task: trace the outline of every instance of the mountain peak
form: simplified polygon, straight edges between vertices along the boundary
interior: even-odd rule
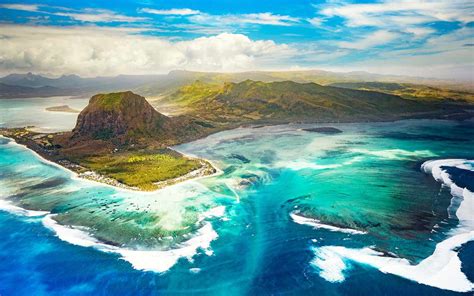
[[[120,142],[133,142],[145,137],[165,133],[169,123],[170,119],[158,112],[147,102],[145,98],[130,91],[95,95],[91,98],[87,107],[79,114],[76,126],[73,130],[73,134],[72,138],[89,138],[105,140],[117,140]]]

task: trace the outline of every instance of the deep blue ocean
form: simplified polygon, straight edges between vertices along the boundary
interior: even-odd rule
[[[474,277],[474,121],[409,120],[389,123],[332,124],[343,132],[331,135],[305,131],[308,125],[289,125],[238,129],[224,132],[175,148],[181,152],[206,158],[222,171],[219,175],[183,183],[152,193],[130,192],[79,179],[69,172],[42,160],[29,150],[5,138],[0,138],[0,289],[0,295],[320,295],[472,295]]]

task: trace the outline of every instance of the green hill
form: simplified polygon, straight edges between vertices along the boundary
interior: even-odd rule
[[[436,103],[408,100],[399,96],[372,91],[358,90],[321,85],[313,83],[298,83],[290,81],[274,82],[269,83],[248,80],[238,83],[225,83],[221,85],[197,81],[193,84],[182,87],[174,93],[160,100],[158,104],[173,105],[183,114],[211,122],[223,124],[242,123],[254,123],[315,122],[359,121],[382,121],[416,117],[434,117],[440,115],[440,110],[453,110],[449,105],[440,105]]]
[[[430,86],[414,84],[404,83],[373,82],[372,82],[343,82],[339,83],[334,83],[330,86],[353,89],[375,91],[397,95],[407,99],[429,101],[457,101],[470,103],[474,103],[474,93],[466,91],[445,89],[446,88],[438,88]]]
[[[145,190],[153,190],[165,185],[198,175],[207,175],[216,171],[206,161],[183,156],[167,147],[197,139],[222,130],[234,128],[243,124],[265,124],[335,122],[387,121],[410,118],[437,118],[464,119],[471,116],[474,105],[463,103],[411,100],[395,95],[378,92],[319,85],[315,83],[297,83],[292,81],[266,82],[247,80],[242,82],[221,84],[198,81],[180,88],[175,92],[159,100],[159,104],[172,105],[181,114],[173,116],[164,115],[155,110],[145,98],[129,91],[125,92],[94,95],[88,105],[79,115],[75,128],[70,132],[42,136],[24,129],[4,130],[4,134],[29,147],[49,159],[57,162],[79,173],[92,170],[96,173],[86,177],[103,182]],[[384,91],[396,91],[400,89],[396,84],[386,85]]]
[[[354,72],[344,73],[319,70],[289,71],[256,71],[229,73],[209,72],[200,72],[175,70],[153,81],[144,84],[134,89],[134,92],[145,96],[149,99],[154,99],[171,94],[183,86],[192,83],[197,80],[207,83],[216,84],[221,84],[227,82],[239,83],[248,80],[270,82],[293,81],[299,83],[308,83],[312,82],[322,85],[329,85],[335,83],[345,83],[374,82],[400,84],[412,84],[437,88],[445,90],[453,90],[462,92],[474,90],[472,83],[466,82],[456,82],[452,81],[428,78],[388,75],[373,74],[364,72]]]
[[[132,144],[147,147],[151,146],[164,147],[185,141],[193,139],[207,133],[207,128],[189,116],[168,117],[158,112],[149,104],[145,98],[130,91],[117,93],[97,94],[91,98],[87,107],[82,110],[78,117],[76,125],[65,144],[67,146],[77,146],[75,142],[86,142],[92,140],[102,140],[115,146],[128,146]]]

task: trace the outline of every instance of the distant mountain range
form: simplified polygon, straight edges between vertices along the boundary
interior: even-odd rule
[[[0,78],[0,98],[14,98],[37,97],[44,97],[62,95],[81,95],[88,96],[100,92],[118,91],[132,89],[144,84],[159,80],[161,76],[167,75],[121,75],[114,77],[83,78],[76,75],[66,75],[56,78],[50,78],[30,73],[26,74],[11,74],[4,77]]]
[[[75,95],[79,93],[75,90],[69,89],[62,89],[50,86],[30,87],[23,86],[13,85],[2,83],[0,83],[0,98],[17,98],[40,97],[63,96]]]
[[[322,85],[330,85],[347,88],[371,90],[410,97],[442,99],[450,99],[470,101],[466,96],[472,95],[474,88],[472,84],[442,80],[390,75],[381,75],[362,72],[339,73],[319,70],[295,71],[258,71],[233,73],[199,72],[176,70],[162,75],[122,75],[111,77],[82,78],[76,75],[66,75],[56,78],[51,78],[30,73],[24,74],[13,74],[0,78],[0,83],[4,84],[0,89],[0,98],[31,97],[43,97],[61,95],[79,95],[88,96],[98,93],[115,92],[129,90],[146,97],[151,101],[174,92],[183,86],[190,84],[198,80],[202,82],[220,84],[227,82],[239,83],[248,80],[267,82],[290,81],[301,83],[316,83]],[[392,88],[396,84],[397,88],[402,87],[404,91]],[[27,87],[27,90],[20,87]]]
[[[474,85],[471,83],[462,83],[446,80],[402,76],[390,75],[382,75],[363,72],[356,72],[342,73],[317,70],[293,71],[260,71],[229,73],[207,72],[198,72],[177,70],[171,72],[165,77],[160,77],[160,80],[145,84],[133,90],[147,98],[165,95],[177,90],[181,86],[192,83],[197,80],[208,83],[218,83],[231,82],[238,83],[246,80],[250,80],[266,82],[291,81],[302,83],[307,83],[311,82],[323,85],[329,85],[335,83],[376,82],[380,84],[385,83],[408,83],[414,85],[425,85],[437,88],[447,89],[464,92],[465,91],[474,92]]]

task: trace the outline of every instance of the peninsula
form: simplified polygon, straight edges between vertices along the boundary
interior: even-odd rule
[[[199,126],[188,118],[184,117],[169,118],[159,113],[142,97],[131,92],[120,93],[100,94],[92,97],[87,107],[79,114],[75,128],[71,132],[51,134],[40,134],[24,128],[18,129],[4,129],[1,133],[5,136],[9,137],[35,151],[48,160],[55,162],[77,173],[81,177],[124,188],[148,191],[155,190],[165,186],[191,178],[208,175],[217,171],[205,160],[187,157],[167,147],[199,135]]]
[[[473,104],[462,102],[431,101],[402,98],[396,95],[372,91],[351,89],[288,81],[267,83],[247,80],[239,83],[210,84],[199,81],[182,87],[175,92],[162,98],[157,104],[164,104],[178,111],[170,117],[159,113],[145,98],[130,91],[95,95],[91,97],[88,106],[79,114],[75,128],[69,132],[50,134],[35,133],[27,129],[1,129],[0,133],[30,148],[44,157],[78,173],[81,177],[125,188],[149,191],[158,189],[164,186],[192,178],[213,174],[217,171],[208,161],[185,156],[168,147],[198,139],[219,131],[235,128],[244,125],[263,125],[267,124],[389,121],[414,118],[428,118],[463,119],[470,118],[474,112]],[[341,132],[333,127],[308,128],[306,131],[330,134]],[[65,110],[67,106],[61,106],[60,110]]]

